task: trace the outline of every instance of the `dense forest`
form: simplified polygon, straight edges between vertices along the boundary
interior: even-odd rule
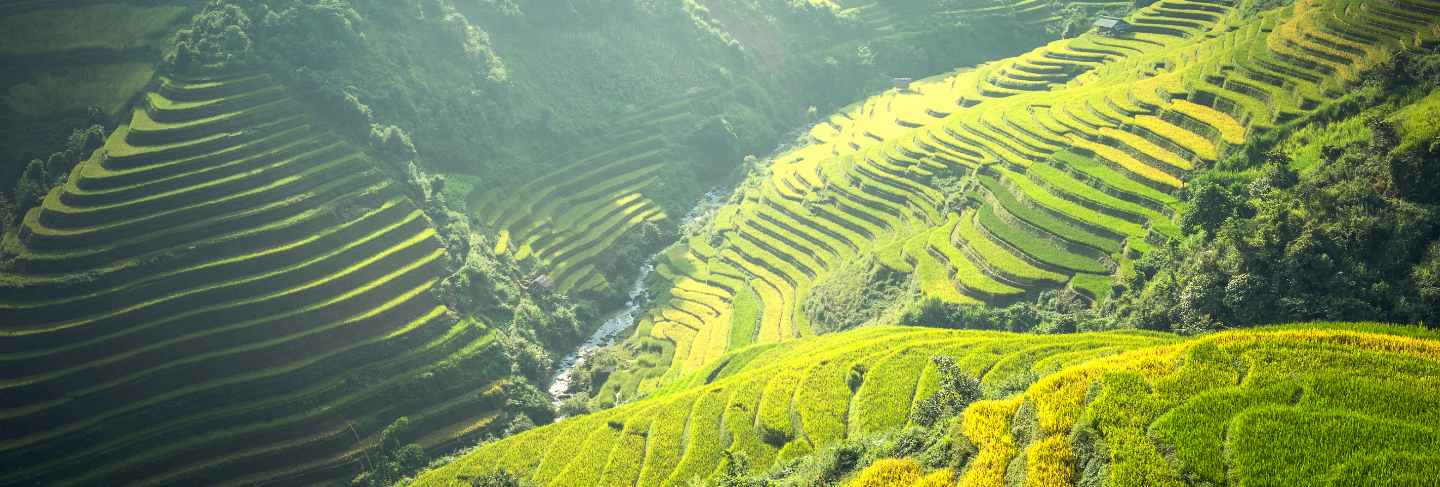
[[[852,486],[1425,485],[1440,476],[1440,382],[1440,1],[1421,0],[21,0],[0,7],[0,262],[0,485],[579,485]]]

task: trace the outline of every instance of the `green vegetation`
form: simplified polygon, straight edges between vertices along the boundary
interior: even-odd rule
[[[425,465],[427,455],[479,437],[550,420],[554,412],[534,385],[549,367],[536,341],[574,342],[579,330],[569,306],[543,294],[500,309],[494,295],[519,280],[518,272],[473,255],[450,267],[444,234],[407,194],[430,192],[434,188],[396,184],[386,171],[395,171],[323,128],[263,74],[198,69],[166,76],[141,107],[106,139],[100,126],[73,135],[67,149],[31,164],[17,189],[24,217],[6,232],[0,282],[5,297],[0,306],[0,357],[6,414],[0,461],[9,466],[0,483],[86,484],[119,482],[217,483],[237,479],[337,479],[354,475],[339,466],[366,463],[357,484],[387,485]],[[459,294],[489,301],[489,305],[452,298]],[[485,324],[511,322],[512,330],[496,330]]]
[[[134,6],[121,3],[101,3],[96,5],[70,8],[47,9],[0,17],[0,31],[6,32],[5,43],[0,48],[0,56],[32,55],[49,54],[88,48],[119,50],[146,47],[163,47],[164,40],[172,34],[174,26],[190,8],[184,6],[172,5]]]
[[[1160,335],[1121,333],[1097,335],[1051,336],[870,326],[786,344],[764,350],[741,368],[729,370],[711,382],[696,384],[679,392],[629,404],[593,415],[574,418],[483,446],[464,458],[418,477],[418,485],[464,485],[463,479],[501,468],[541,485],[563,485],[577,477],[554,475],[559,470],[606,476],[606,464],[568,457],[564,466],[534,468],[518,457],[515,464],[499,456],[530,441],[569,446],[591,442],[584,437],[628,422],[625,418],[638,414],[650,419],[649,431],[676,430],[688,432],[679,438],[651,437],[648,449],[640,443],[631,444],[643,452],[641,485],[671,485],[714,476],[742,456],[751,470],[766,470],[798,442],[807,451],[822,451],[841,444],[843,439],[888,431],[904,425],[919,410],[924,422],[937,422],[944,411],[961,407],[977,392],[962,393],[952,399],[942,390],[933,401],[928,393],[916,392],[927,364],[933,356],[950,365],[947,381],[963,383],[997,362],[1019,361],[1002,373],[1015,376],[986,380],[1027,382],[1033,378],[1028,369],[1044,356],[1022,352],[1042,344],[1076,343],[1085,348],[1105,347],[1105,354],[1165,343],[1171,339]],[[779,414],[793,418],[779,432],[751,426],[775,421],[761,418]],[[720,370],[703,370],[696,376],[699,380],[719,374]],[[625,453],[615,448],[624,444],[609,441],[611,455]],[[789,400],[775,402],[766,397],[777,392]],[[783,415],[769,408],[783,404]],[[775,384],[787,376],[787,387]],[[905,389],[903,394],[893,393],[892,388]]]
[[[97,107],[104,113],[117,113],[129,102],[132,95],[140,91],[153,78],[154,68],[151,63],[136,62],[94,65],[72,68],[64,75],[40,72],[27,82],[11,86],[6,94],[0,98],[12,110],[24,116],[40,118],[57,114],[83,112],[90,107]]]
[[[79,5],[44,1],[7,5],[0,12],[0,32],[4,33],[0,48],[0,61],[7,67],[0,79],[0,123],[6,130],[0,132],[0,146],[6,147],[0,158],[0,195],[15,187],[31,159],[56,151],[73,131],[100,124],[112,129],[118,119],[127,118],[129,103],[153,80],[162,51],[167,47],[178,24],[186,20],[193,7],[175,2],[85,2]],[[11,193],[9,200],[19,199]]]
[[[587,0],[239,0],[112,2],[23,1],[0,6],[0,123],[0,463],[0,485],[188,484],[517,485],[1334,485],[1422,482],[1435,476],[1440,344],[1432,330],[1367,323],[1302,323],[1314,319],[1440,324],[1440,0],[1159,1]],[[1091,28],[1099,13],[1124,18],[1118,32]],[[639,270],[654,271],[616,314]]]
[[[1440,342],[1434,332],[1377,324],[1311,324],[1222,333],[1183,341],[1155,334],[1078,334],[1047,338],[999,333],[870,327],[786,344],[761,353],[785,360],[760,363],[671,395],[619,407],[610,413],[577,418],[484,446],[463,459],[418,477],[417,485],[463,485],[462,480],[500,468],[541,484],[561,484],[574,477],[545,477],[518,464],[488,460],[529,440],[578,445],[566,436],[606,430],[615,415],[638,414],[679,397],[722,398],[731,390],[730,410],[722,419],[683,399],[676,409],[688,411],[691,436],[680,447],[692,467],[703,452],[710,485],[998,485],[1012,480],[1026,485],[1075,482],[1086,485],[1186,484],[1289,485],[1321,479],[1343,482],[1371,473],[1378,460],[1397,470],[1368,479],[1419,479],[1435,472],[1427,461],[1437,437],[1429,420],[1440,408],[1432,391],[1440,364]],[[731,437],[723,451],[694,444],[737,433],[735,421],[747,425],[756,420],[736,418],[736,396],[750,384],[774,383],[784,370],[810,370],[791,406],[800,409],[797,432],[808,433],[815,453],[788,459],[754,455],[743,448],[753,430]],[[848,408],[849,433],[821,442],[814,435],[821,409]],[[849,377],[824,387],[841,390],[834,401],[817,401],[817,375],[828,370],[849,370]],[[925,391],[882,393],[872,387],[915,387],[916,380]],[[604,470],[604,466],[575,459],[567,469]],[[981,383],[1013,382],[1019,389],[983,389]],[[653,442],[643,463],[664,458]],[[770,447],[806,438],[775,435]],[[682,484],[691,477],[673,475],[662,485]],[[860,425],[883,419],[887,426],[869,430]],[[624,445],[614,444],[611,455],[621,454]],[[764,394],[788,390],[766,386]],[[665,419],[685,423],[683,415]],[[1348,432],[1337,441],[1332,432]],[[664,424],[655,416],[651,428]]]
[[[1421,292],[1425,277],[1359,290],[1379,277],[1427,276],[1428,208],[1398,205],[1395,216],[1360,222],[1371,231],[1308,240],[1307,225],[1347,232],[1355,226],[1339,222],[1345,212],[1317,199],[1310,208],[1278,198],[1239,206],[1245,196],[1210,196],[1216,184],[1232,190],[1249,186],[1260,145],[1272,144],[1308,121],[1354,117],[1364,92],[1421,97],[1432,89],[1422,81],[1435,64],[1422,54],[1436,33],[1426,5],[1404,13],[1339,14],[1366,2],[1316,0],[1254,11],[1224,2],[1163,2],[1135,8],[1125,16],[1136,29],[1118,37],[1092,32],[1052,42],[1022,55],[885,91],[816,123],[798,145],[750,168],[746,180],[704,233],[689,235],[685,246],[723,245],[721,252],[692,252],[695,264],[727,261],[755,286],[761,309],[759,343],[803,337],[816,328],[911,316],[933,326],[978,326],[1020,330],[1062,330],[1142,327],[1196,332],[1238,325],[1321,318],[1433,321]],[[717,357],[715,341],[692,338],[727,332],[733,321],[726,315],[733,291],[718,298],[715,319],[689,321],[684,334],[641,325],[630,339],[637,342],[678,338],[675,358],[636,375],[677,377],[694,372]],[[855,302],[855,262],[872,257],[891,273],[908,274],[918,291],[870,297],[859,319],[824,316],[822,304]],[[1213,233],[1230,215],[1277,219],[1272,230],[1235,227],[1234,239],[1280,235],[1305,241],[1311,249],[1250,254],[1258,242],[1235,243],[1232,250],[1198,250],[1197,228]],[[1395,267],[1327,261],[1330,243],[1359,255],[1404,257]],[[1415,178],[1426,177],[1428,158],[1420,151],[1387,165]],[[1325,294],[1303,294],[1299,267],[1326,275]],[[1413,72],[1408,83],[1391,79],[1387,86],[1342,92],[1396,72]],[[1295,277],[1274,281],[1273,264],[1295,255]],[[1328,174],[1358,188],[1375,179],[1336,168]],[[1382,247],[1391,236],[1380,228],[1407,228],[1396,247]],[[1156,271],[1165,260],[1187,262],[1188,270]],[[1263,293],[1265,305],[1241,311],[1251,293]],[[1215,279],[1217,267],[1238,265],[1234,279]],[[1361,235],[1376,238],[1375,245],[1344,243]],[[1430,133],[1426,122],[1411,122],[1411,133]],[[677,306],[660,301],[657,315]],[[1410,68],[1390,68],[1392,57]],[[804,327],[796,312],[813,321]]]
[[[1137,262],[1133,272],[1120,282],[1126,290],[1103,311],[1134,327],[1163,323],[1193,331],[1301,319],[1355,319],[1377,317],[1395,321],[1435,323],[1437,318],[1435,229],[1438,224],[1433,186],[1436,157],[1430,144],[1413,142],[1434,137],[1405,119],[1429,103],[1440,79],[1423,67],[1440,57],[1431,53],[1414,61],[1397,61],[1336,107],[1327,125],[1296,125],[1295,130],[1258,142],[1248,153],[1273,148],[1265,160],[1233,159],[1224,167],[1243,174],[1194,184],[1179,219],[1191,238],[1176,242]]]

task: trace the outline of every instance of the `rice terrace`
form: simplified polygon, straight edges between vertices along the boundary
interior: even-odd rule
[[[9,0],[0,12],[0,486],[271,486],[572,487],[1440,486],[1440,0]]]

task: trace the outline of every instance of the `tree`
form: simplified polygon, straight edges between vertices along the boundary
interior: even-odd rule
[[[45,162],[35,158],[26,167],[15,188],[17,221],[31,208],[38,206],[48,192],[49,186],[45,169]]]
[[[977,379],[966,374],[961,370],[952,357],[941,355],[931,358],[941,376],[939,389],[916,406],[916,410],[912,416],[916,424],[927,427],[943,423],[950,418],[957,416],[970,404],[980,399],[981,395],[980,383]]]
[[[532,484],[517,477],[504,469],[488,472],[469,479],[469,483],[471,487],[530,487]]]
[[[1188,233],[1202,232],[1206,235],[1213,236],[1222,223],[1236,213],[1237,197],[1233,192],[1217,183],[1206,181],[1193,184],[1186,189],[1189,199],[1189,203],[1181,213],[1179,223],[1184,231]]]
[[[371,139],[370,144],[376,155],[389,162],[402,164],[415,160],[419,155],[408,133],[396,125],[382,125],[376,124],[371,126]]]

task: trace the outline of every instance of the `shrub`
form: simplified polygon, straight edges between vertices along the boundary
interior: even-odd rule
[[[493,471],[469,479],[469,485],[472,487],[531,487],[531,483],[524,481],[510,473],[504,469]]]
[[[370,145],[376,155],[387,161],[397,163],[403,163],[415,160],[418,156],[416,149],[408,133],[399,127],[392,125],[382,125],[376,124],[371,126]]]
[[[941,376],[939,389],[916,406],[916,410],[912,414],[913,421],[922,426],[929,427],[940,424],[957,415],[972,403],[981,398],[981,389],[979,380],[964,373],[956,364],[952,357],[942,355],[931,358]]]
[[[898,275],[876,261],[873,256],[866,255],[847,262],[838,269],[816,283],[801,305],[802,312],[823,332],[838,331],[856,327],[877,317],[903,294],[904,285],[903,275]]]
[[[182,71],[201,66],[209,66],[225,68],[244,65],[253,62],[254,48],[249,32],[254,24],[248,14],[239,6],[220,0],[212,0],[192,21],[189,27],[178,32],[174,48],[167,56],[167,64],[175,70]]]

